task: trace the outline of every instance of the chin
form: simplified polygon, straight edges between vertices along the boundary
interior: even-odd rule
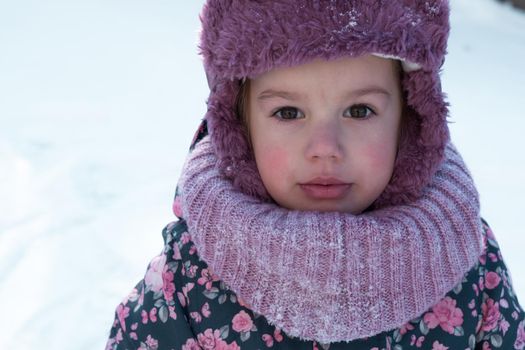
[[[278,205],[291,210],[307,211],[324,212],[337,212],[348,213],[354,215],[360,214],[365,210],[358,206],[346,203],[338,203],[323,201],[298,201],[294,203],[280,203],[276,201]]]

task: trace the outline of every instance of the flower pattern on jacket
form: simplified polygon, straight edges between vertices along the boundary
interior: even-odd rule
[[[165,247],[162,253],[151,261],[144,277],[117,308],[106,349],[160,350],[165,349],[201,350],[206,349],[282,349],[337,350],[341,349],[376,350],[430,349],[434,350],[459,349],[525,349],[525,315],[514,293],[509,274],[504,263],[497,243],[488,225],[484,222],[484,234],[485,249],[478,262],[464,277],[462,281],[441,300],[420,316],[393,330],[381,333],[368,338],[345,342],[323,344],[287,336],[284,332],[268,323],[265,317],[250,310],[249,306],[224,284],[199,257],[183,219],[169,224],[163,231]]]

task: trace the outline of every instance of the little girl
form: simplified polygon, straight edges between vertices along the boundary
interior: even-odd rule
[[[248,0],[209,0],[202,13],[201,49],[211,92],[206,117],[197,133],[179,183],[173,210],[180,219],[164,228],[165,250],[149,264],[145,277],[118,307],[107,349],[412,349],[525,349],[525,315],[513,291],[510,279],[496,242],[487,224],[480,217],[477,191],[463,161],[450,142],[446,119],[448,111],[440,86],[439,69],[443,63],[449,27],[447,1],[305,0],[252,1]]]

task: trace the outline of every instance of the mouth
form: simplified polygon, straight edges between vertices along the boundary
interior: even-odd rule
[[[338,179],[334,178],[316,178],[304,183],[298,184],[307,197],[318,200],[334,200],[343,198],[348,192],[352,186],[352,183],[347,183]]]

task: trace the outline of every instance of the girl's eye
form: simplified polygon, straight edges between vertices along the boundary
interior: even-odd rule
[[[376,114],[375,113],[371,108],[366,105],[365,105],[359,104],[361,105],[354,105],[350,107],[344,112],[344,116],[356,119],[365,119],[369,118],[372,114]]]
[[[273,115],[274,116],[282,120],[292,120],[302,118],[304,117],[304,115],[301,111],[294,107],[283,107],[274,112]]]

